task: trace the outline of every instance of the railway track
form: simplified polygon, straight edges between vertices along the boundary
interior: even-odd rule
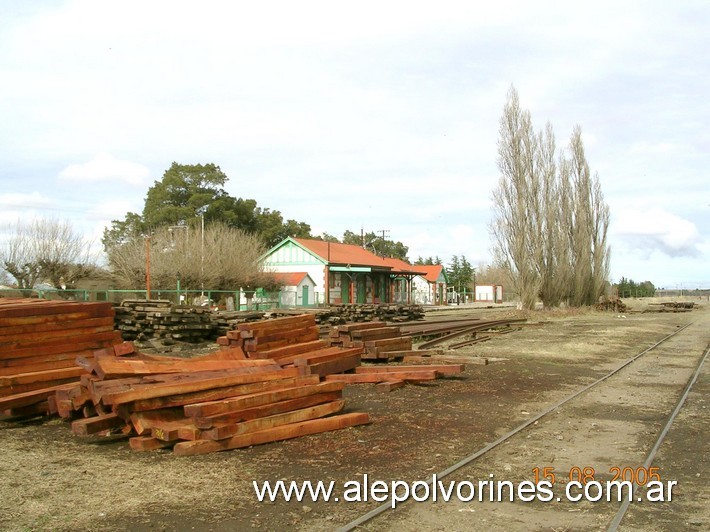
[[[706,317],[703,323],[686,325],[627,359],[593,382],[574,391],[560,401],[528,417],[526,421],[437,474],[436,481],[487,480],[494,477],[518,483],[545,479],[546,475],[555,474],[554,492],[558,494],[560,481],[595,481],[630,480],[634,488],[633,502],[574,502],[558,497],[556,502],[454,501],[444,504],[407,502],[393,511],[390,500],[337,529],[346,532],[357,528],[380,530],[394,529],[403,530],[438,529],[484,530],[577,529],[612,530],[623,529],[630,508],[648,514],[649,505],[636,506],[636,494],[650,472],[663,481],[671,481],[666,472],[652,468],[657,454],[702,371],[709,352],[708,335],[697,331],[708,331]],[[420,479],[433,489],[434,477]]]

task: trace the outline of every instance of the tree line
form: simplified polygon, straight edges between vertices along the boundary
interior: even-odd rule
[[[634,282],[633,280],[622,277],[619,282],[614,285],[614,287],[620,298],[629,297],[651,297],[655,296],[656,288],[652,282],[646,281],[639,283]]]

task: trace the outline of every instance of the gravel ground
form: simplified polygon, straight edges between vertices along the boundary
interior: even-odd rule
[[[531,321],[545,323],[539,327],[529,327],[455,352],[461,356],[493,360],[489,365],[468,364],[463,375],[421,385],[410,385],[390,393],[377,392],[372,384],[346,387],[347,410],[370,412],[372,424],[247,449],[186,458],[175,457],[169,452],[136,453],[129,450],[127,442],[119,438],[76,438],[67,423],[56,420],[39,420],[23,423],[0,422],[0,528],[10,530],[284,530],[333,530],[375,507],[377,503],[292,502],[258,503],[251,481],[300,480],[335,480],[338,486],[367,474],[371,479],[415,481],[442,470],[512,429],[531,415],[601,376],[622,361],[686,323],[701,320],[707,326],[709,313],[703,309],[687,313],[621,315],[591,312],[537,312],[526,314]],[[673,510],[684,511],[680,525],[699,523],[707,529],[707,504],[693,503],[691,495],[708,496],[698,479],[706,476],[708,414],[701,395],[695,393],[693,406],[684,411],[658,460],[686,485],[685,498],[667,510],[666,521],[673,524]],[[368,526],[373,529],[489,529],[498,516],[489,516],[453,507],[440,511],[423,504],[410,504]],[[550,452],[570,434],[552,426],[544,428],[550,433],[514,450],[515,461],[504,454],[467,475],[477,475],[488,467],[513,481],[535,467],[552,463]],[[607,404],[597,404],[587,412],[579,411],[574,414],[593,423],[608,423],[608,439],[595,443],[614,451],[616,423],[636,427],[628,435],[629,439],[657,424],[639,404],[629,405],[621,418],[614,418],[615,404],[625,399],[616,388]],[[596,529],[603,520],[591,509],[587,520],[571,521],[545,505],[537,505],[533,529]],[[673,367],[669,367],[643,386],[645,400],[668,391],[663,378]],[[511,310],[463,309],[435,314],[475,315],[484,318],[516,314]],[[692,347],[708,342],[710,327],[695,327]],[[646,523],[645,508],[633,508],[632,522]],[[625,392],[631,399],[638,389],[627,385]],[[707,378],[697,385],[707,391]]]

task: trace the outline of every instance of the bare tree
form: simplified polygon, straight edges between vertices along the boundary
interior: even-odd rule
[[[500,123],[498,147],[498,167],[501,173],[498,186],[493,192],[493,207],[495,216],[490,228],[493,239],[493,248],[496,262],[510,272],[510,278],[514,289],[519,295],[523,308],[534,308],[540,287],[540,278],[536,262],[537,248],[535,231],[537,223],[535,203],[531,200],[536,200],[539,194],[539,179],[535,171],[535,160],[537,148],[537,141],[532,128],[530,114],[520,108],[517,91],[511,87]]]
[[[568,165],[570,172],[573,213],[570,220],[569,237],[570,260],[571,268],[574,273],[570,287],[570,303],[575,306],[595,304],[602,293],[604,284],[608,276],[610,251],[607,245],[607,234],[609,222],[609,209],[604,201],[598,174],[592,177],[586,158],[580,126],[576,126],[573,131],[569,145],[570,157]]]
[[[151,287],[155,289],[176,290],[179,277],[182,289],[197,290],[204,288],[212,290],[232,290],[265,284],[269,279],[262,270],[258,260],[265,250],[258,236],[220,224],[211,224],[202,232],[201,226],[189,226],[185,225],[159,228],[147,235],[133,239],[109,249],[109,265],[118,286],[127,289],[134,289],[145,285],[147,264],[146,255],[150,256]]]
[[[7,251],[3,253],[1,258],[3,267],[16,281],[18,288],[31,290],[39,281],[47,281],[57,288],[72,287],[78,280],[87,276],[93,271],[95,261],[91,254],[91,243],[85,241],[83,237],[74,231],[70,222],[42,219],[36,219],[30,222],[18,222],[14,228],[14,234],[8,242]]]
[[[603,294],[607,287],[610,271],[610,263],[611,249],[608,243],[607,237],[610,220],[610,210],[604,199],[598,174],[595,173],[592,194],[592,205],[594,221],[592,233],[592,252],[593,288],[592,295],[595,299],[589,303],[592,304],[598,302],[598,298]]]
[[[242,288],[246,290],[250,290],[267,285],[271,282],[271,277],[264,271],[263,266],[259,261],[260,257],[267,251],[258,235],[253,234],[221,224],[214,224],[205,233],[205,249],[210,251],[205,257],[204,271],[205,275],[204,281],[206,286],[222,287],[226,289]]]
[[[552,126],[548,121],[544,131],[538,135],[538,159],[537,168],[540,174],[541,185],[540,194],[536,202],[539,210],[536,237],[540,247],[536,256],[540,275],[540,298],[545,308],[549,308],[559,306],[567,294],[567,285],[569,278],[569,250],[566,232],[563,225],[564,215],[569,200],[567,188],[563,182],[556,161],[556,145]]]
[[[573,256],[575,225],[575,195],[571,177],[572,171],[571,162],[564,155],[560,155],[558,165],[559,209],[560,255],[559,259],[560,283],[560,294],[561,300],[571,305],[573,290],[573,285],[575,273]]]
[[[189,244],[186,226],[180,234],[175,234],[168,227],[155,230],[151,234],[128,239],[120,245],[114,246],[108,250],[109,268],[113,275],[116,285],[123,289],[135,289],[144,286],[146,281],[146,271],[150,270],[151,287],[157,289],[176,289],[178,278],[184,279],[184,286],[197,285],[199,272],[199,247],[197,251],[197,273],[195,273],[195,260],[194,253]]]
[[[552,126],[548,123],[544,131],[534,135],[529,112],[520,108],[517,92],[511,87],[501,120],[498,147],[498,166],[501,174],[497,188],[493,192],[494,218],[490,225],[495,258],[498,265],[508,271],[514,289],[518,294],[523,308],[533,309],[539,297],[545,307],[558,306],[564,301],[576,306],[594,304],[602,291],[609,271],[609,248],[607,244],[609,209],[604,202],[598,175],[592,178],[585,154],[579,126],[574,129],[569,148],[569,157],[561,156],[556,164],[556,148]]]

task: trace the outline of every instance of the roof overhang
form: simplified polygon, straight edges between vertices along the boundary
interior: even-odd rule
[[[328,271],[339,272],[346,272],[365,273],[369,273],[374,270],[370,267],[358,266],[352,267],[354,266],[331,266]]]

